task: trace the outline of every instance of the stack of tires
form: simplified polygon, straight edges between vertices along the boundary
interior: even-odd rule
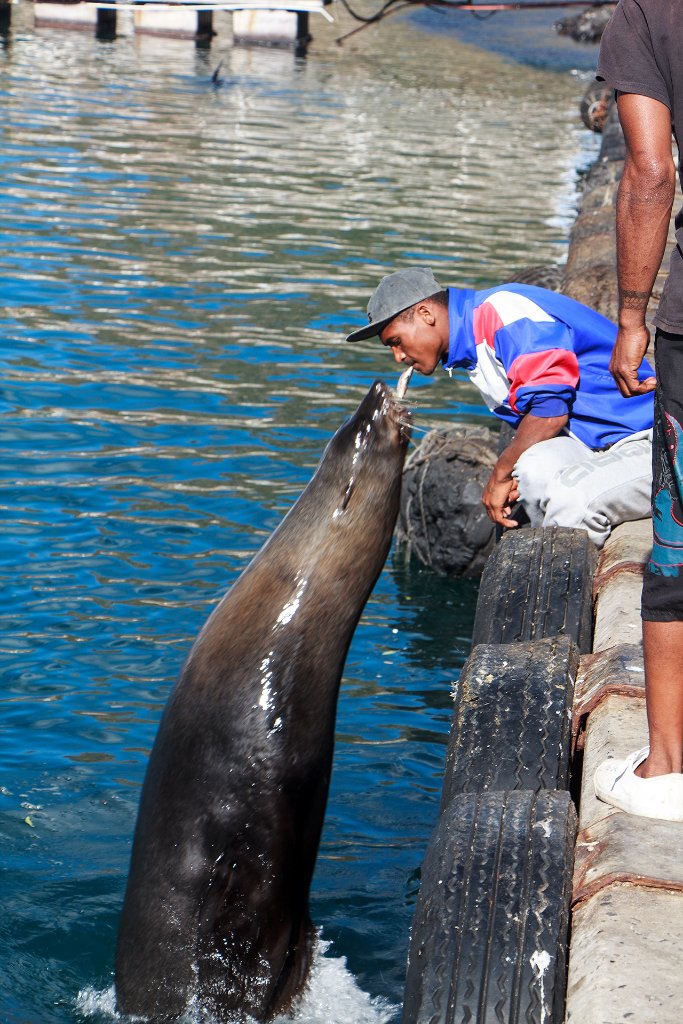
[[[592,627],[592,583],[598,553],[583,531],[558,528],[512,530],[496,546],[483,572],[476,614],[472,651],[457,685],[439,820],[426,852],[409,951],[402,1024],[560,1024],[563,1020],[576,813],[569,793],[571,717],[574,685],[580,653],[590,652]]]

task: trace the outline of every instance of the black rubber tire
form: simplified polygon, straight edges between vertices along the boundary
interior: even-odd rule
[[[409,951],[402,1024],[560,1024],[564,1019],[565,978],[576,815],[568,793],[545,791],[537,794],[526,792],[457,795],[442,816],[430,842],[424,862]]]
[[[582,653],[590,653],[592,642],[592,584],[597,562],[597,549],[584,530],[553,527],[509,531],[496,546],[487,561],[482,577],[477,605],[472,641],[474,645],[482,643],[507,643],[537,640],[559,635],[570,635]]]
[[[570,637],[556,637],[531,643],[496,645],[478,645],[468,659],[456,686],[454,710],[449,739],[441,805],[443,809],[456,794],[466,792],[556,789],[567,789],[569,785],[572,708],[575,682],[579,667],[579,651]]]

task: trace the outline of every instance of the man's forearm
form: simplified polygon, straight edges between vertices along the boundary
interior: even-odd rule
[[[513,439],[506,449],[501,453],[494,469],[497,479],[502,480],[511,477],[514,466],[522,453],[535,444],[554,437],[561,433],[568,421],[568,416],[539,417],[529,413],[521,419]]]
[[[656,277],[660,268],[666,244],[674,193],[673,173],[666,179],[642,172],[631,162],[627,160],[618,193],[616,222],[617,244],[617,264],[619,299],[619,324],[623,327],[632,327],[644,324],[648,304]]]
[[[626,159],[618,193],[616,217],[618,286],[619,290],[619,326],[628,329],[644,325],[649,298],[662,261],[667,238],[675,187],[675,171],[671,150],[671,131],[670,112],[663,104],[642,96],[625,94],[618,97],[618,109],[626,143]]]

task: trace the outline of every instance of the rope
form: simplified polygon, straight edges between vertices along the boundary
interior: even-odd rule
[[[498,457],[491,447],[491,432],[481,433],[476,429],[454,429],[447,431],[434,430],[427,434],[420,446],[409,455],[403,470],[404,475],[409,471],[415,474],[416,492],[408,497],[405,509],[405,524],[416,523],[421,537],[417,537],[415,528],[408,533],[399,526],[397,530],[397,541],[406,546],[405,561],[409,560],[413,551],[424,564],[431,564],[431,548],[424,499],[424,489],[427,476],[434,461],[442,457],[449,461],[457,457],[464,461],[493,468]],[[477,449],[469,454],[463,450],[464,445]]]

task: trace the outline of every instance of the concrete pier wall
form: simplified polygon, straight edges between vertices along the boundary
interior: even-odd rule
[[[615,234],[615,207],[617,191],[624,164],[625,146],[617,115],[616,105],[612,103],[602,134],[602,141],[599,155],[586,176],[581,202],[570,236],[568,256],[560,287],[560,291],[591,307],[616,322],[617,312],[616,247]]]
[[[567,1000],[567,1024],[599,1024],[626,1020],[636,1024],[679,1024],[683,1005],[683,973],[680,968],[680,951],[683,940],[683,828],[681,824],[631,816],[596,800],[592,781],[596,766],[607,757],[621,758],[647,744],[647,727],[639,609],[642,572],[651,546],[651,523],[644,521],[618,526],[602,551],[595,578],[595,622],[593,653],[582,658],[577,679],[573,718],[576,754],[583,757],[580,814],[575,859]]]
[[[618,298],[616,260],[616,234],[615,230],[617,193],[627,151],[619,122],[616,104],[612,100],[603,130],[600,152],[587,174],[581,200],[570,236],[568,255],[559,290],[595,309],[616,322],[618,314]],[[662,289],[667,274],[671,250],[676,243],[672,218],[666,251],[656,280],[648,310],[650,326],[660,298]],[[679,209],[683,200],[678,186],[673,208]]]

